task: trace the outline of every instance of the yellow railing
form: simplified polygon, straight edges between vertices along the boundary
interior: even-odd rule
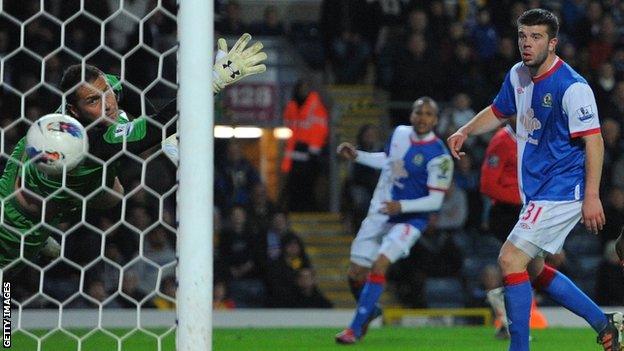
[[[414,309],[392,308],[385,308],[383,312],[383,320],[384,324],[393,324],[399,321],[405,316],[428,317],[441,317],[446,316],[469,317],[481,317],[483,320],[483,325],[488,326],[492,325],[492,315],[490,309],[486,308],[450,308],[428,309]]]

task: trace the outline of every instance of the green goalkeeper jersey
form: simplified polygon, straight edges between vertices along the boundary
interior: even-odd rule
[[[46,223],[55,226],[75,216],[81,216],[82,197],[98,193],[105,185],[111,189],[116,176],[122,176],[123,172],[118,161],[110,162],[105,168],[104,163],[124,150],[124,138],[126,150],[135,154],[139,154],[161,144],[162,130],[142,117],[131,120],[121,111],[116,123],[108,126],[99,125],[89,129],[89,153],[103,162],[98,162],[88,157],[75,168],[68,173],[66,179],[66,188],[62,188],[62,177],[48,175],[37,169],[35,165],[27,161],[25,150],[26,139],[22,138],[17,144],[8,161],[0,181],[0,199],[4,207],[4,214],[0,229],[0,267],[3,267],[20,256],[20,245],[23,236],[24,244],[24,258],[33,259],[45,243],[51,233],[49,229],[42,225],[42,215],[30,213],[20,205],[14,195],[18,178],[24,182],[22,187],[46,200],[46,209],[56,209],[51,217],[46,212]],[[163,124],[176,113],[174,100],[153,117],[151,119]],[[105,178],[103,173],[106,167]]]

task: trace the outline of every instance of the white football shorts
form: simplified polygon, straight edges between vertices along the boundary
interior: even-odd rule
[[[581,218],[581,213],[582,201],[578,200],[571,201],[531,201],[523,207],[518,221],[508,237],[508,240],[532,258],[539,256],[545,256],[546,253],[556,254],[561,250],[568,235]]]
[[[407,223],[388,223],[388,216],[380,213],[374,213],[368,215],[363,221],[355,239],[353,240],[351,248],[351,261],[356,264],[365,267],[370,268],[381,253],[387,257],[391,262],[395,262],[399,259],[405,257],[409,254],[411,248],[421,236],[421,231],[412,225]]]

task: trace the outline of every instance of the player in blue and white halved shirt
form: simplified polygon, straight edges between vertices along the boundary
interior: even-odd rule
[[[460,149],[468,136],[483,133],[493,129],[501,123],[501,119],[516,118],[519,186],[524,205],[517,222],[500,251],[499,264],[504,275],[505,303],[511,338],[509,351],[529,351],[529,316],[532,286],[545,293],[555,301],[586,320],[598,334],[598,341],[606,351],[620,351],[621,312],[606,314],[568,278],[553,268],[544,264],[544,255],[560,251],[569,232],[581,220],[589,231],[597,234],[605,222],[599,191],[604,151],[597,108],[593,93],[587,81],[556,55],[558,20],[551,12],[541,9],[531,9],[518,18],[518,43],[522,61],[512,67],[493,103],[478,114],[448,139],[451,153],[457,158],[461,157]],[[527,264],[534,262],[527,272]]]
[[[368,324],[382,313],[377,303],[383,291],[386,272],[390,264],[409,254],[411,248],[421,235],[428,223],[430,213],[439,210],[442,204],[445,192],[451,184],[453,169],[453,162],[443,142],[432,132],[438,121],[438,106],[432,98],[422,97],[414,102],[410,118],[411,126],[397,126],[384,152],[370,153],[358,150],[350,143],[342,143],[337,150],[342,157],[375,168],[382,170],[368,212],[351,246],[351,262],[348,274],[351,290],[358,303],[354,318],[349,327],[336,336],[336,342],[343,344],[354,344],[366,334]]]

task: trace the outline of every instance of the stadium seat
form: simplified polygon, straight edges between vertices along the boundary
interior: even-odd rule
[[[463,307],[465,303],[465,293],[461,282],[456,278],[428,278],[425,283],[425,295],[427,306],[431,308],[454,308]]]

